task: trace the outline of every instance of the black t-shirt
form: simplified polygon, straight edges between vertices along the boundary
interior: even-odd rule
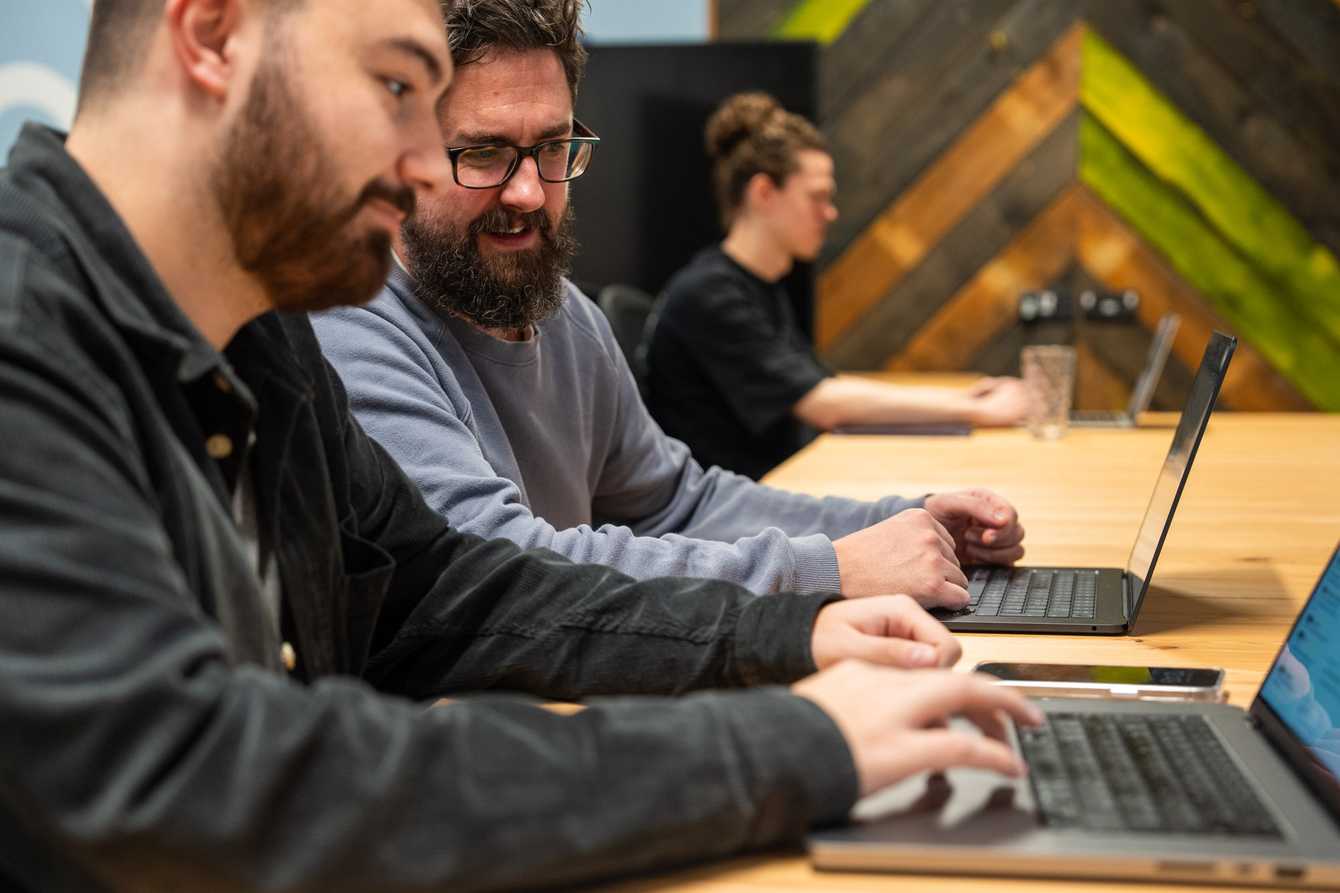
[[[756,479],[815,437],[815,432],[792,415],[792,407],[831,372],[823,366],[798,326],[784,287],[755,276],[715,246],[700,253],[670,280],[662,299],[647,353],[649,405],[655,417],[668,434],[684,441],[703,465],[718,465]]]

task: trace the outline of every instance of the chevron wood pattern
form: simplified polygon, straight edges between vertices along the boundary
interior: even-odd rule
[[[1035,340],[1069,340],[1079,348],[1081,406],[1121,406],[1159,316],[1174,309],[1184,320],[1158,400],[1176,406],[1212,327],[1236,332],[1242,342],[1224,390],[1224,403],[1238,409],[1340,408],[1340,156],[1340,0],[850,0],[829,4],[807,0],[717,0],[722,20],[780,31],[799,22],[826,43],[820,88],[821,120],[838,166],[840,218],[820,261],[815,341],[838,368],[1014,370],[1019,346]],[[1047,286],[1140,291],[1137,325],[1020,326],[1015,307],[1020,291]]]
[[[1074,26],[1037,62],[1011,85],[944,154],[862,233],[820,276],[816,339],[821,349],[829,346],[909,270],[917,265],[937,242],[1005,177],[1075,106],[1078,100],[1082,28]]]

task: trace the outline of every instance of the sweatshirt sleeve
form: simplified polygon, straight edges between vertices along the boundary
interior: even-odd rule
[[[718,472],[740,494],[751,516],[738,524],[728,520],[741,501],[701,499],[716,490],[679,442],[666,438],[647,415],[625,364],[616,371],[623,376],[621,401],[637,401],[619,412],[620,454],[642,453],[641,459],[616,461],[604,472],[593,510],[604,523],[560,529],[532,513],[514,483],[491,467],[473,427],[469,401],[453,377],[436,367],[428,352],[435,350],[404,323],[370,309],[344,308],[315,316],[313,322],[324,352],[344,381],[352,409],[364,428],[380,442],[419,487],[429,505],[459,530],[487,538],[504,538],[525,548],[545,547],[577,562],[604,564],[641,580],[666,575],[725,579],[762,594],[788,590],[836,591],[839,587],[835,554],[825,525],[833,526],[838,536],[863,526],[862,520],[895,507],[835,499],[819,500],[759,487],[753,500],[747,479]],[[797,527],[798,533],[787,532],[777,521]],[[816,517],[801,521],[807,510]],[[778,520],[767,517],[775,507]]]

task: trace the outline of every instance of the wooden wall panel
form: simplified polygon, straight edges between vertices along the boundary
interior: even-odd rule
[[[1075,22],[1073,10],[1053,0],[943,0],[923,22],[913,41],[903,41],[889,56],[889,66],[859,98],[833,119],[821,122],[832,144],[839,183],[838,203],[842,216],[833,227],[821,263],[828,264],[905,189],[1027,68]],[[992,34],[999,34],[1000,51],[992,48]]]
[[[1016,372],[1019,348],[1042,339],[1077,344],[1083,372],[1077,403],[1088,407],[1123,405],[1161,314],[1176,309],[1185,321],[1154,405],[1179,406],[1211,328],[1236,331],[1242,342],[1223,394],[1226,405],[1244,409],[1340,407],[1340,150],[1340,0],[848,0],[826,7],[821,0],[799,0],[789,9],[824,23],[820,122],[832,145],[839,181],[839,218],[821,257],[816,341],[836,367]],[[1092,286],[1141,292],[1137,324],[1018,323],[1017,300],[1023,290],[1052,286],[1072,292]],[[724,20],[782,23],[775,0],[718,0]],[[1069,94],[1074,56],[1057,59],[1087,27],[1080,63],[1078,101]]]
[[[821,349],[829,346],[911,269],[918,265],[932,248],[1074,109],[1078,98],[1082,28],[1076,24],[1048,52],[1016,80],[921,177],[863,231],[838,259],[829,265],[819,279],[819,312],[816,316],[816,340]]]
[[[881,369],[890,355],[898,353],[935,312],[990,260],[1007,247],[1017,234],[1074,182],[1077,165],[1078,115],[1070,114],[984,198],[905,275],[877,300],[872,309],[833,343],[823,356],[841,369]]]
[[[887,363],[886,368],[895,371],[939,371],[961,369],[1000,330],[1014,325],[1017,320],[1017,298],[1021,292],[1046,287],[1066,269],[1072,257],[1071,238],[1075,229],[1075,206],[1078,187],[1071,187],[1038,216],[1005,250],[987,264],[922,327],[901,353]]]
[[[1319,241],[1340,253],[1340,204],[1333,197],[1340,194],[1340,168],[1327,149],[1319,150],[1314,142],[1304,140],[1289,123],[1264,104],[1257,104],[1252,93],[1210,54],[1185,28],[1167,16],[1164,1],[1132,6],[1116,3],[1094,3],[1089,6],[1088,23],[1142,72],[1180,111],[1206,131],[1221,148],[1296,215]]]

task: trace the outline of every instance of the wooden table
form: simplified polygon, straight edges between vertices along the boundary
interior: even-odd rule
[[[961,636],[965,669],[984,659],[1224,666],[1231,703],[1248,706],[1292,621],[1340,536],[1340,415],[1220,414],[1212,417],[1133,635],[1120,637],[971,634]],[[986,485],[1015,503],[1027,532],[1025,564],[1089,564],[1123,567],[1171,437],[1175,414],[1149,414],[1140,430],[1072,430],[1063,440],[1041,443],[1020,430],[982,430],[969,437],[823,436],[767,477],[770,484],[810,493],[870,498],[889,493],[916,494]],[[1041,891],[1153,890],[1157,887],[1084,882],[815,872],[802,854],[789,852],[734,860],[620,886],[620,890],[685,889],[739,893],[770,890]]]

